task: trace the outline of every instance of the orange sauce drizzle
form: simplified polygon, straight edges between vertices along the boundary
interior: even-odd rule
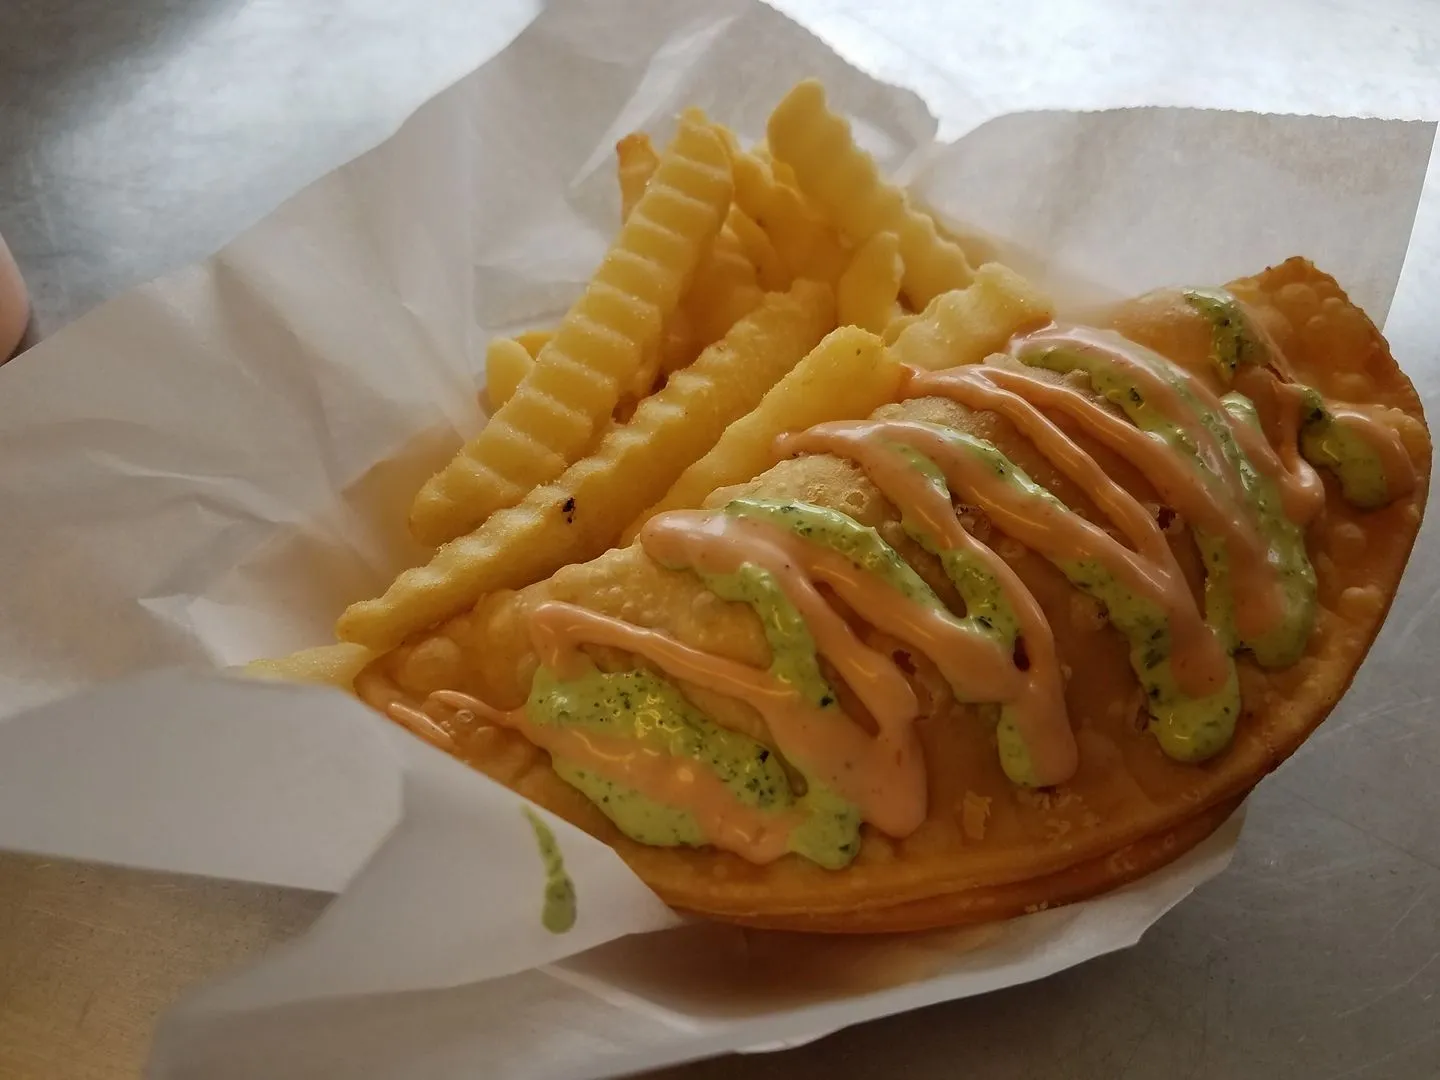
[[[659,515],[642,528],[638,541],[659,564],[722,576],[750,567],[763,570],[806,622],[818,653],[832,664],[875,719],[873,734],[831,704],[815,703],[778,675],[696,649],[662,633],[569,603],[541,602],[528,611],[528,627],[540,661],[564,679],[588,670],[584,646],[614,647],[644,659],[675,679],[744,702],[760,713],[781,756],[858,807],[862,818],[893,837],[907,836],[926,818],[928,793],[922,749],[913,726],[919,711],[916,694],[893,658],[867,645],[816,588],[823,583],[876,629],[930,658],[962,699],[1009,705],[1039,784],[1062,783],[1077,767],[1077,748],[1065,714],[1063,684],[1052,631],[1039,604],[1005,561],[964,529],[949,499],[899,449],[906,446],[935,462],[949,486],[982,508],[1001,531],[1057,562],[1090,561],[1165,612],[1171,631],[1173,672],[1182,692],[1204,698],[1225,685],[1229,665],[1225,645],[1205,621],[1167,542],[1152,517],[1042,410],[1066,415],[1138,468],[1164,500],[1196,528],[1222,538],[1229,552],[1237,624],[1243,636],[1264,633],[1281,615],[1279,583],[1235,468],[1188,398],[1223,420],[1254,467],[1278,486],[1286,516],[1303,525],[1324,505],[1324,486],[1298,449],[1305,391],[1265,367],[1237,372],[1236,387],[1273,401],[1279,451],[1251,424],[1232,422],[1215,393],[1196,376],[1166,361],[1168,376],[1140,348],[1104,331],[1050,326],[1015,340],[1014,354],[1057,346],[1101,353],[1194,446],[1201,468],[1085,394],[1024,371],[985,365],[909,373],[904,397],[939,396],[1005,417],[1098,505],[1130,545],[1044,497],[1023,491],[980,456],[956,445],[930,426],[902,420],[828,423],[779,440],[782,454],[831,452],[855,461],[904,516],[943,549],[961,552],[992,576],[1013,613],[1028,663],[1022,668],[994,636],[901,592],[834,549],[775,525],[722,512],[680,511]],[[442,749],[454,746],[444,721],[473,719],[517,731],[542,749],[666,806],[691,812],[707,842],[760,864],[784,856],[803,811],[764,812],[744,803],[702,762],[667,754],[639,740],[531,721],[524,707],[502,711],[461,692],[441,690],[419,708],[397,699],[385,711]],[[1333,407],[1335,420],[1363,433],[1381,456],[1393,496],[1413,489],[1416,472],[1395,430],[1360,407]]]
[[[383,710],[390,718],[425,741],[444,751],[451,752],[455,749],[455,742],[450,732],[425,710],[408,703],[393,685],[375,680],[369,684],[372,691],[380,691],[386,699]]]
[[[1325,498],[1324,486],[1317,471],[1301,456],[1299,444],[1305,393],[1304,387],[1281,379],[1263,367],[1247,367],[1237,372],[1233,382],[1236,388],[1258,406],[1268,395],[1276,407],[1278,453],[1264,434],[1247,424],[1233,425],[1237,440],[1246,454],[1279,488],[1286,515],[1301,525],[1309,523],[1323,506]]]
[[[1281,349],[1242,303],[1251,332],[1256,335],[1267,358],[1266,363],[1241,367],[1232,378],[1233,387],[1258,405],[1267,399],[1274,402],[1279,421],[1273,440],[1293,486],[1282,486],[1287,516],[1301,524],[1310,522],[1325,503],[1324,485],[1317,472],[1300,454],[1300,432],[1306,401],[1306,387],[1297,383],[1293,372]],[[1418,479],[1414,463],[1396,429],[1384,419],[1384,409],[1374,406],[1326,401],[1326,407],[1336,423],[1346,427],[1370,446],[1382,463],[1389,500],[1401,498],[1414,492]],[[1244,433],[1250,441],[1241,444],[1254,461],[1268,446],[1265,439],[1255,439],[1253,431]]]
[[[985,699],[1015,704],[1014,719],[1041,783],[1053,783],[1072,774],[1076,765],[1076,745],[1066,720],[1063,684],[1052,631],[1036,600],[1004,560],[964,530],[951,502],[896,450],[896,443],[915,445],[907,436],[923,428],[901,421],[821,424],[806,431],[782,437],[776,449],[785,454],[828,452],[855,460],[886,497],[943,548],[960,551],[976,560],[994,579],[1015,616],[1029,662],[1020,687],[1006,696]],[[975,682],[973,673],[941,661],[938,666],[957,692],[962,693]],[[1013,668],[1013,659],[1007,656],[999,661]]]
[[[703,836],[711,844],[759,864],[771,862],[787,853],[789,835],[803,821],[799,812],[763,812],[738,800],[716,775],[696,761],[665,754],[632,739],[530,721],[524,708],[499,710],[468,694],[444,690],[432,693],[425,707],[427,713],[444,709],[470,713],[494,725],[514,730],[553,756],[571,762],[627,786],[661,805],[682,808],[693,816]],[[613,632],[614,624],[675,647],[706,667],[716,659],[656,634],[569,604],[555,602],[536,606],[534,628],[551,648],[566,652],[568,635],[588,629]],[[642,639],[619,633],[612,640],[625,640],[629,649]]]
[[[1219,691],[1229,675],[1225,646],[1204,621],[1178,563],[1151,515],[1058,427],[1019,394],[1036,389],[1048,399],[1052,390],[1059,393],[1046,403],[1070,407],[1081,402],[1105,418],[1105,428],[1139,435],[1150,457],[1174,458],[1147,436],[1097,406],[1078,392],[1021,374],[974,366],[939,372],[917,372],[908,385],[908,396],[945,396],[974,408],[990,409],[1010,419],[1066,475],[1083,487],[1135,547],[1133,551],[1087,520],[1044,499],[1019,493],[968,454],[958,454],[932,435],[946,456],[940,467],[977,500],[1001,530],[1056,562],[1094,561],[1136,595],[1147,598],[1164,611],[1171,629],[1172,663],[1178,687],[1191,696],[1204,697]],[[990,381],[993,374],[1008,375],[1006,387]]]
[[[1114,334],[1082,328],[1049,328],[1018,340],[1013,349],[1021,358],[1030,350],[1057,345],[1099,353],[1127,377],[1150,405],[1184,433],[1205,468],[1199,470],[1173,452],[1162,440],[1135,428],[1080,392],[1025,373],[986,368],[996,384],[1068,414],[1081,422],[1094,437],[1125,456],[1155,486],[1161,497],[1195,527],[1224,539],[1230,560],[1236,626],[1242,638],[1261,637],[1283,619],[1284,603],[1280,568],[1272,563],[1237,473],[1214,434],[1201,423],[1179,387],[1155,369],[1140,349]],[[1251,463],[1278,486],[1286,514],[1303,525],[1323,501],[1324,493],[1309,465],[1292,473],[1261,433],[1246,423],[1231,421],[1218,398],[1197,376],[1160,359],[1200,407],[1225,422]]]
[[[1331,403],[1329,408],[1335,423],[1352,431],[1364,439],[1380,459],[1385,476],[1388,496],[1392,500],[1403,497],[1413,492],[1418,481],[1415,466],[1397,430],[1383,420],[1379,410],[1356,404],[1343,405]]]
[[[657,516],[641,530],[639,541],[658,562],[718,575],[732,574],[747,566],[764,569],[805,620],[819,654],[830,661],[875,718],[877,732],[872,735],[837,709],[818,706],[776,675],[689,646],[667,635],[571,604],[546,601],[529,612],[530,633],[542,663],[564,678],[582,673],[587,662],[580,650],[585,645],[619,648],[650,661],[673,678],[747,703],[761,715],[781,755],[858,808],[863,818],[888,835],[906,837],[925,819],[928,800],[923,754],[914,727],[920,705],[895,660],[867,646],[816,589],[821,581],[876,628],[932,659],[945,677],[974,700],[1022,703],[1016,718],[1042,783],[1059,782],[1073,773],[1078,755],[1065,716],[1049,626],[1035,632],[1036,653],[1026,673],[1017,668],[1010,652],[940,609],[910,599],[828,546],[810,543],[782,527],[721,513],[678,511]],[[464,694],[440,690],[426,705],[466,710],[490,723],[518,730],[538,746],[661,803],[691,811],[708,842],[759,863],[782,855],[800,815],[763,813],[743,804],[701,764],[647,750],[636,742],[532,722],[523,708],[503,712]],[[1044,626],[1032,597],[1033,625]]]
[[[1287,500],[1286,511],[1292,519],[1302,522],[1310,521],[1323,505],[1325,497],[1323,484],[1316,470],[1300,456],[1299,445],[1303,417],[1307,404],[1307,389],[1264,368],[1249,367],[1236,374],[1235,384],[1237,389],[1258,404],[1268,399],[1273,402],[1277,417],[1277,438],[1282,465],[1292,478],[1293,490],[1303,492],[1303,501],[1294,507]],[[1369,406],[1328,402],[1326,406],[1334,423],[1347,428],[1362,439],[1376,454],[1382,465],[1389,497],[1394,500],[1412,493],[1417,482],[1415,466],[1397,431],[1384,420],[1381,410]],[[1238,425],[1250,440],[1269,445],[1264,438],[1246,425]],[[1250,453],[1249,442],[1243,447]]]

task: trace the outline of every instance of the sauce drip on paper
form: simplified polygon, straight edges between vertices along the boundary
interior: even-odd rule
[[[556,934],[568,932],[574,925],[577,915],[575,887],[565,868],[562,854],[552,830],[530,807],[524,807],[523,812],[533,831],[545,873],[545,883],[541,920],[545,929]]]

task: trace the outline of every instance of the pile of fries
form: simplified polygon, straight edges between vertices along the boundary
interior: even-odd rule
[[[973,267],[962,247],[880,174],[872,158],[855,144],[848,122],[829,109],[821,83],[808,79],[792,89],[771,113],[764,142],[746,149],[731,130],[687,109],[670,144],[658,153],[645,133],[629,134],[616,145],[622,225],[589,285],[558,325],[492,341],[486,356],[489,423],[417,494],[409,518],[414,537],[436,549],[428,564],[402,573],[381,597],[354,603],[337,621],[338,644],[253,666],[257,674],[345,685],[373,657],[502,589],[517,589],[632,539],[640,524],[660,510],[696,507],[717,488],[752,478],[773,464],[777,436],[830,420],[861,419],[897,396],[908,365],[929,368],[981,360],[1022,327],[1048,317],[1050,302],[1025,280],[998,263]]]

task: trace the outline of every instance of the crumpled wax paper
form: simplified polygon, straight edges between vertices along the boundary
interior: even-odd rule
[[[613,141],[635,127],[665,138],[680,107],[694,103],[753,139],[774,102],[797,78],[819,74],[867,147],[950,224],[1068,295],[1116,294],[1168,283],[1223,280],[1303,252],[1330,271],[1380,320],[1396,286],[1434,131],[1428,124],[1162,109],[1026,114],[993,119],[950,146],[933,146],[935,122],[917,97],[862,76],[794,23],[752,0],[609,3],[571,0],[551,5],[506,51],[420,109],[387,143],[312,185],[204,263],[117,298],[11,363],[0,380],[0,708],[0,845],[10,848],[340,892],[309,934],[180,1004],[161,1026],[152,1067],[158,1077],[594,1076],[728,1049],[788,1045],[858,1020],[1027,981],[1132,943],[1167,909],[1228,862],[1239,820],[1159,874],[1098,900],[984,929],[883,940],[821,941],[680,922],[600,843],[551,819],[580,898],[576,929],[556,936],[539,926],[543,870],[521,800],[333,691],[246,683],[215,670],[327,640],[335,614],[425,555],[404,533],[404,510],[419,482],[483,422],[475,399],[484,343],[494,333],[553,322],[578,292],[617,227]]]

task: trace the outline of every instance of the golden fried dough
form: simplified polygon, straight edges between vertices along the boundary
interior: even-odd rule
[[[1305,536],[1318,581],[1319,614],[1303,658],[1288,668],[1264,671],[1243,654],[1238,658],[1243,711],[1229,749],[1199,766],[1171,760],[1143,730],[1143,700],[1121,636],[1054,566],[981,520],[971,518],[970,530],[1005,560],[1038,600],[1052,626],[1080,763],[1073,779],[1049,789],[1026,789],[1005,777],[979,706],[957,703],[920,657],[913,675],[926,709],[917,724],[927,766],[929,809],[923,825],[901,840],[864,825],[861,852],[845,870],[828,870],[791,854],[763,866],[713,848],[651,847],[629,840],[587,799],[552,772],[547,755],[514,732],[476,722],[454,731],[459,757],[609,843],[660,896],[677,908],[761,926],[833,932],[906,930],[989,920],[1093,896],[1166,863],[1208,836],[1258,781],[1294,751],[1343,695],[1385,618],[1418,529],[1428,488],[1430,445],[1419,400],[1376,329],[1331,278],[1299,258],[1228,286],[1278,346],[1295,378],[1346,402],[1399,409],[1399,433],[1420,477],[1413,492],[1376,511],[1353,508],[1327,474],[1325,505]],[[661,569],[637,544],[570,567],[527,589],[488,596],[473,610],[379,658],[357,679],[357,693],[380,708],[397,699],[419,705],[436,689],[459,690],[506,709],[523,703],[538,662],[523,627],[524,613],[543,599],[571,601],[745,664],[764,666],[770,653],[751,608],[720,600],[690,572]],[[832,508],[875,528],[948,603],[956,598],[938,563],[900,530],[897,511],[857,466],[825,454],[785,460],[754,481],[712,495],[711,506],[740,494],[791,497]],[[1093,502],[1005,419],[939,399],[922,398],[882,408],[876,416],[926,420],[982,435],[1084,518],[1105,523]],[[1114,312],[1114,326],[1189,370],[1206,373],[1211,336],[1195,311],[1158,293]],[[1153,505],[1157,494],[1133,466],[1068,422],[1061,425],[1136,499]],[[764,724],[750,707],[687,687],[687,695],[723,726],[764,735]],[[1203,572],[1188,530],[1177,526],[1166,537],[1197,596]],[[629,657],[592,651],[601,668],[624,668]]]

